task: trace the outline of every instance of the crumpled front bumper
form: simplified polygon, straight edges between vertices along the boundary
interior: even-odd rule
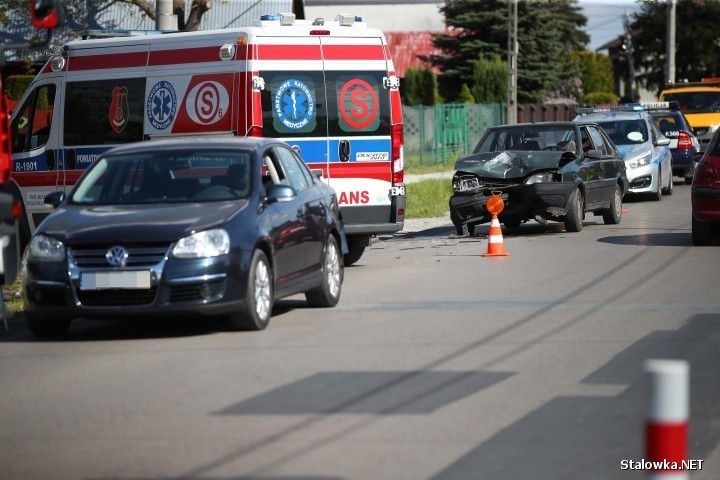
[[[529,185],[519,184],[492,191],[488,190],[479,191],[473,194],[454,193],[449,202],[451,218],[456,227],[468,223],[475,224],[488,223],[493,216],[487,210],[487,202],[494,192],[498,192],[505,205],[498,218],[501,222],[505,219],[521,220],[529,220],[538,215],[558,217],[565,215],[570,195],[577,188],[576,184],[568,182],[553,182],[549,183],[538,183]]]

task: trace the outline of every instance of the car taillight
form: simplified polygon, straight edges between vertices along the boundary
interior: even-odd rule
[[[404,171],[403,148],[404,137],[403,136],[403,126],[401,124],[391,126],[391,142],[392,180],[393,184],[399,184],[404,182]]]
[[[697,166],[696,176],[698,179],[711,180],[716,180],[719,178],[718,174],[718,170],[714,164],[707,161],[701,161]]]
[[[692,141],[690,135],[686,132],[680,130],[678,137],[677,150],[691,150],[693,147]]]

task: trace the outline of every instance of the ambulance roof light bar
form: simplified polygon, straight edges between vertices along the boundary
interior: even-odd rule
[[[296,17],[294,13],[283,12],[273,15],[271,14],[261,15],[260,20],[260,25],[267,25],[278,24],[284,26],[289,26],[294,24]]]
[[[362,17],[351,14],[337,14],[335,20],[341,26],[352,26],[354,25],[359,26],[360,24],[364,24]]]

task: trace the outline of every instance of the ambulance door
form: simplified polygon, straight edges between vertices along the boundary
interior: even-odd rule
[[[389,72],[382,40],[380,36],[356,37],[327,36],[321,38],[328,98],[329,170],[330,185],[337,191],[347,230],[351,235],[362,234],[374,234],[389,229],[392,213],[391,191],[392,183],[390,92],[384,85]]]
[[[62,75],[45,77],[34,84],[18,105],[12,115],[11,122],[13,169],[11,184],[7,187],[15,197],[23,201],[25,215],[20,222],[21,242],[29,240],[29,236],[39,224],[50,213],[44,205],[44,199],[47,194],[63,188],[59,173],[62,165],[62,149],[60,143],[62,120],[61,108],[57,108],[62,94]]]
[[[322,170],[324,177],[328,175],[329,152],[328,147],[328,103],[326,99],[326,82],[324,74],[320,40],[316,35],[304,37],[257,37],[256,51],[254,55],[257,60],[258,74],[265,86],[260,94],[263,120],[263,136],[277,138],[287,142],[313,170]]]

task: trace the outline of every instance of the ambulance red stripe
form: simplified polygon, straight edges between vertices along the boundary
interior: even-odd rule
[[[68,61],[68,71],[129,68],[146,66],[148,53],[144,51],[140,52],[120,53],[105,55],[71,56]]]
[[[321,53],[319,45],[275,45],[261,44],[257,46],[258,52],[258,57],[267,60],[321,60]],[[351,59],[360,61],[377,60],[385,60],[385,54],[382,45],[323,45],[322,50],[322,58],[331,61]]]
[[[349,59],[361,61],[374,60],[385,60],[384,51],[382,45],[378,44],[379,45],[324,45],[323,50],[324,60],[347,60]]]
[[[45,187],[49,186],[53,187],[58,186],[58,189],[63,188],[58,185],[58,172],[54,171],[46,172],[39,172],[12,172],[12,179],[21,187]]]
[[[171,65],[185,63],[193,63],[216,62],[220,61],[220,53],[219,46],[211,46],[207,47],[174,49],[151,51],[148,66]]]

